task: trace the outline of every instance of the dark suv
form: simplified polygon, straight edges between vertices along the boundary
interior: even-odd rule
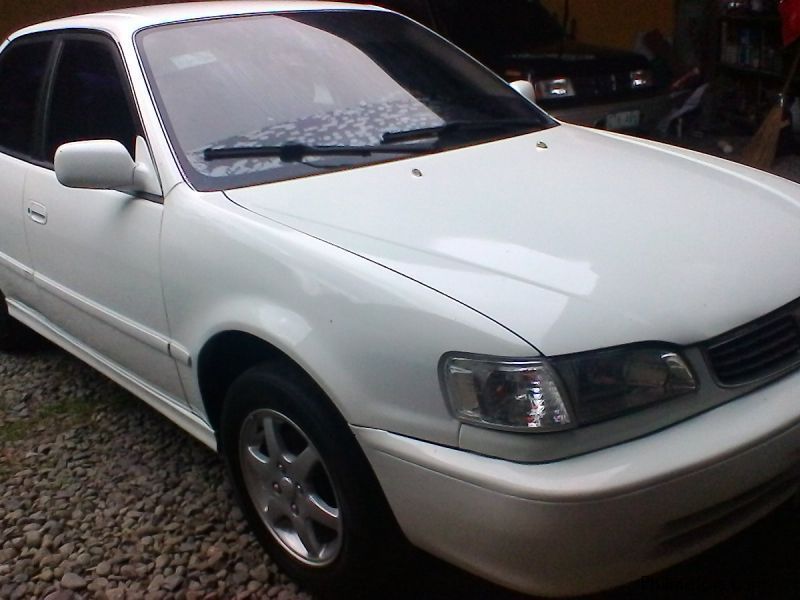
[[[556,117],[566,121],[615,130],[649,129],[669,110],[669,103],[666,82],[657,80],[646,57],[636,53],[582,44],[568,39],[558,21],[536,0],[388,0],[371,2],[407,15],[436,31],[483,62],[508,81],[528,80],[534,85],[538,104]]]

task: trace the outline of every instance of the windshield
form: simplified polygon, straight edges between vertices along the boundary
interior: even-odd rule
[[[137,44],[164,123],[186,175],[196,190],[213,190],[281,180],[408,157],[410,145],[418,152],[434,152],[553,126],[553,121],[496,77],[445,41],[402,16],[369,9],[281,13],[190,22],[145,29],[137,35]],[[385,135],[408,131],[431,132],[391,143]],[[231,148],[253,148],[252,155],[227,152]],[[481,126],[445,127],[452,122],[477,123]],[[283,152],[281,147],[302,148],[302,152]]]

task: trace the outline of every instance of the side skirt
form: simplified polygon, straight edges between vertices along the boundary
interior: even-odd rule
[[[180,402],[164,394],[118,364],[105,358],[56,326],[40,314],[29,307],[13,299],[7,298],[8,311],[11,316],[46,338],[74,355],[130,392],[135,395],[211,449],[217,452],[217,441],[213,430],[207,422],[189,410]]]

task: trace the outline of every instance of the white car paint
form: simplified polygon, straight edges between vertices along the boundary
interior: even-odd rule
[[[591,331],[592,349],[651,339],[687,344],[709,338],[762,315],[800,296],[800,276],[775,278],[775,273],[796,273],[800,244],[797,190],[795,184],[756,171],[671,148],[594,130],[566,125],[549,130],[460,150],[457,156],[437,154],[381,165],[362,173],[344,171],[324,178],[227,191],[231,199],[243,206],[392,268],[459,300],[503,324],[549,356],[588,350],[586,331]],[[770,245],[757,242],[768,232]],[[412,176],[413,168],[422,171],[423,177]]]
[[[730,502],[781,477],[795,464],[800,441],[796,374],[657,433],[588,454],[544,464],[519,464],[458,449],[462,427],[444,403],[437,369],[440,358],[449,351],[511,357],[551,355],[637,341],[698,342],[759,317],[800,296],[797,185],[723,161],[649,143],[565,125],[539,133],[325,175],[224,192],[196,192],[184,180],[155,108],[131,38],[136,29],[167,21],[269,11],[333,9],[325,3],[231,2],[144,8],[61,20],[29,28],[12,36],[68,28],[98,29],[114,35],[123,56],[164,196],[163,204],[110,191],[68,190],[58,185],[52,171],[0,154],[0,284],[14,316],[106,373],[213,448],[216,443],[199,388],[197,356],[216,333],[233,330],[251,333],[285,352],[317,382],[352,426],[407,537],[421,547],[503,585],[540,595],[586,592],[622,583],[688,557],[746,526],[796,489],[791,484],[752,512],[743,509],[711,535],[666,550],[661,545],[664,528]],[[34,222],[25,210],[35,203],[48,211],[46,224]],[[77,197],[85,204],[81,211],[68,210]]]

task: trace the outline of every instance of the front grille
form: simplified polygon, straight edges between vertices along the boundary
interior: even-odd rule
[[[779,373],[800,363],[800,329],[795,315],[790,313],[782,315],[759,324],[742,328],[724,336],[723,341],[709,346],[706,351],[710,365],[715,376],[721,385],[734,386],[754,382]]]

